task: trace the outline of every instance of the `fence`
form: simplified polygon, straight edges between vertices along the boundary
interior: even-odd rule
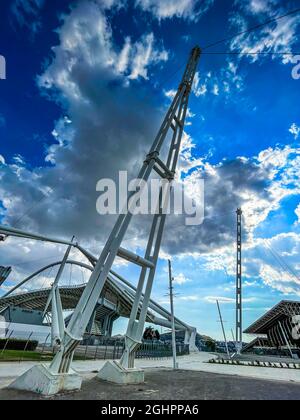
[[[52,360],[57,350],[51,344],[51,333],[43,334],[39,340],[36,332],[28,332],[20,334],[13,330],[7,329],[5,339],[2,339],[4,344],[0,350],[0,361],[21,361],[25,360],[48,361]],[[74,358],[77,360],[117,360],[122,357],[125,347],[125,343],[124,339],[116,339],[91,335],[85,335],[83,342],[76,349]],[[171,343],[164,343],[157,341],[143,342],[136,353],[136,358],[143,359],[159,359],[172,357],[172,347]],[[176,347],[178,356],[189,355],[189,346],[179,342]],[[16,341],[16,337],[21,340],[22,346],[18,345],[18,351],[11,352],[7,349],[12,349],[12,344]],[[27,351],[31,348],[30,344],[34,340],[40,341],[35,351]]]
[[[153,342],[144,342],[140,347],[136,354],[136,358],[146,358],[151,359],[164,358],[168,358],[173,356],[172,344],[167,343]],[[178,356],[189,355],[189,346],[181,343],[177,343],[176,346],[176,351]]]
[[[86,360],[117,360],[121,358],[125,348],[125,344],[124,340],[114,340],[110,338],[102,338],[98,345],[94,346],[89,345],[89,344],[78,346],[75,352],[75,359]],[[172,357],[172,345],[170,344],[158,342],[143,342],[136,353],[136,359],[159,359]],[[189,345],[177,344],[177,356],[189,355]]]

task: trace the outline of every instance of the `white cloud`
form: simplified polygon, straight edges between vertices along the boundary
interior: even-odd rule
[[[164,50],[156,50],[154,46],[155,41],[153,33],[147,35],[142,37],[141,41],[137,42],[134,47],[134,52],[132,60],[131,69],[131,74],[129,75],[129,79],[133,80],[143,77],[144,79],[148,79],[148,69],[149,65],[158,64],[156,63],[167,61],[168,59],[168,53]]]
[[[294,276],[294,278],[287,272],[279,269],[273,266],[266,264],[262,264],[260,271],[260,276],[265,284],[270,287],[286,295],[290,295],[291,294],[300,296],[300,278],[297,280]]]
[[[212,72],[208,72],[205,74],[196,73],[193,86],[193,92],[197,97],[206,96],[207,94],[211,94],[215,96],[221,96],[222,101],[227,100],[234,100],[233,92],[241,92],[244,87],[244,83],[243,76],[239,74],[237,65],[231,61],[228,60],[225,66],[220,69],[220,72],[213,74]]]
[[[286,296],[291,295],[296,295],[300,296],[300,266],[299,262],[300,248],[300,234],[293,232],[279,234],[267,240],[259,238],[255,239],[251,244],[244,244],[243,255],[243,283],[245,288],[256,289],[262,289],[267,287],[282,293]],[[230,281],[234,281],[236,268],[235,245],[230,249],[227,247],[220,251],[217,256],[213,253],[204,257],[204,261],[203,265],[208,272],[223,271],[226,266],[227,276],[230,276]],[[210,298],[211,303],[215,302],[216,298]]]
[[[212,296],[208,296],[204,298],[204,301],[211,304],[216,304],[217,301],[219,301],[219,303],[226,304],[231,304],[235,303],[235,299],[231,298],[223,297]]]
[[[178,274],[180,275],[175,276],[174,281],[174,283],[180,285],[180,286],[190,282],[191,280],[188,278],[182,273]]]
[[[233,298],[224,297],[212,296],[208,296],[204,298],[204,301],[211,304],[216,304],[217,301],[222,304],[236,304],[236,300]],[[243,299],[243,302],[246,303],[251,303],[256,302],[257,299],[253,297],[254,298],[249,298]]]
[[[156,18],[160,20],[164,19],[177,17],[193,21],[197,21],[201,15],[207,11],[211,6],[214,2],[214,0],[206,0],[202,1],[200,6],[198,0],[136,0],[136,6],[141,7],[145,11],[151,12]]]
[[[297,123],[293,123],[289,130],[290,133],[294,136],[295,140],[297,140],[300,134],[300,127],[295,124]]]
[[[204,96],[207,92],[207,87],[205,83],[201,83],[200,81],[200,77],[199,72],[196,72],[193,85],[193,91],[196,96],[197,97]]]
[[[220,91],[219,88],[219,87],[216,83],[213,87],[212,91],[215,96],[218,96]]]
[[[0,156],[0,164],[5,165],[5,160],[3,156],[1,154]]]
[[[268,12],[272,10],[272,7],[278,4],[278,0],[246,0],[246,6],[247,10],[254,14],[256,14]]]
[[[295,210],[295,214],[297,215],[298,219],[297,223],[299,224],[300,222],[300,203]]]
[[[72,122],[69,118],[65,116],[58,121],[55,128],[52,133],[52,135],[56,142],[47,148],[47,154],[45,158],[45,161],[50,163],[54,165],[56,164],[56,156],[62,148],[70,148],[75,135],[73,126]]]
[[[284,55],[276,54],[284,51],[288,54],[292,53],[293,46],[297,43],[300,21],[299,15],[295,14],[279,20],[258,30],[251,33],[244,34],[234,39],[231,43],[231,49],[234,51],[239,51],[244,55],[251,53],[274,52],[273,59],[279,59],[285,64],[291,61],[292,55]],[[235,3],[238,7],[237,11],[230,22],[241,31],[246,31],[249,27],[254,25],[249,25],[247,15],[253,16],[259,19],[258,24],[263,20],[271,19],[275,16],[283,15],[287,11],[282,6],[278,0],[242,0]],[[263,58],[263,55],[257,55],[249,54],[249,58],[252,62]]]
[[[172,89],[168,91],[164,91],[165,96],[169,99],[172,100],[173,100],[176,95],[177,91]]]
[[[24,159],[21,155],[17,154],[19,155],[15,155],[13,158],[14,162],[18,165],[21,166],[25,165],[25,163]]]
[[[39,79],[39,84],[46,89],[58,89],[68,100],[89,101],[85,96],[83,86],[79,86],[84,82],[78,79],[82,71],[89,72],[91,76],[101,72],[106,72],[105,78],[109,80],[123,78],[124,83],[129,80],[137,79],[141,77],[147,79],[149,67],[164,62],[168,59],[168,53],[164,48],[157,46],[153,33],[143,35],[141,39],[132,44],[130,37],[125,36],[124,43],[120,50],[113,42],[113,31],[102,8],[93,2],[82,2],[71,11],[70,15],[66,16],[63,25],[59,31],[60,45],[53,48],[55,58],[47,70]]]
[[[117,71],[120,73],[125,73],[128,67],[130,58],[130,54],[132,50],[131,40],[129,36],[125,39],[125,43],[119,57],[117,65]]]
[[[200,299],[200,297],[195,295],[191,295],[189,296],[184,296],[177,298],[177,300],[187,302],[198,302]]]

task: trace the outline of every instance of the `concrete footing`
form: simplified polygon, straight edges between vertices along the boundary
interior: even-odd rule
[[[45,396],[51,396],[63,392],[79,391],[81,389],[82,381],[82,377],[73,371],[67,374],[53,375],[45,365],[36,365],[13,382],[8,388],[13,389],[31,392]]]
[[[98,374],[98,379],[118,384],[123,385],[143,384],[145,380],[144,375],[144,371],[140,369],[124,369],[118,362],[114,361],[108,361],[103,367]]]

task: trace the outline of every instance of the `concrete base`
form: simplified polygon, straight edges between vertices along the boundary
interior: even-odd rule
[[[82,383],[82,378],[76,372],[72,371],[68,374],[55,375],[51,373],[47,367],[43,365],[36,365],[12,383],[9,387],[11,389],[26,391],[46,396],[50,396],[55,395],[62,392],[80,391]]]
[[[124,369],[118,362],[114,361],[108,361],[103,367],[98,374],[98,379],[118,384],[123,385],[143,384],[145,380],[144,375],[144,371],[140,369]]]

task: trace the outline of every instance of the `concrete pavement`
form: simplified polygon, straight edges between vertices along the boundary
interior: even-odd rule
[[[99,408],[112,404],[111,401],[118,401],[122,400],[121,406],[127,406],[123,401],[144,401],[144,414],[150,401],[164,401],[173,400],[177,401],[198,400],[285,400],[300,400],[300,384],[252,379],[234,376],[182,370],[149,370],[145,372],[145,384],[122,386],[101,381],[94,377],[83,382],[81,391],[74,393],[57,395],[46,399],[55,400],[86,400],[99,402]],[[46,400],[41,396],[36,394],[4,389],[0,393],[0,400]],[[142,414],[136,412],[136,417]]]
[[[211,364],[206,363],[212,358],[217,356],[206,353],[196,353],[188,356],[179,357],[178,360],[180,370],[204,372],[249,378],[276,381],[300,383],[300,370],[250,367]],[[0,389],[5,387],[11,383],[13,379],[21,375],[35,365],[35,362],[22,362],[20,363],[0,363]],[[106,361],[73,361],[73,369],[82,375],[87,379],[93,376],[93,373],[98,372]],[[136,366],[147,370],[172,368],[172,359],[149,360],[141,359],[136,360]]]

